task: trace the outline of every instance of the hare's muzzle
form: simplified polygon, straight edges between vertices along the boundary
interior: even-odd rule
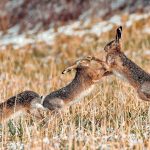
[[[65,69],[62,73],[62,74],[66,74],[66,73],[71,71],[72,70]]]

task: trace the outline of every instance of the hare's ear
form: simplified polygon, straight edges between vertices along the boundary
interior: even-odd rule
[[[86,57],[82,58],[76,61],[77,66],[81,68],[84,67],[88,67],[89,66],[91,61],[91,57]]]
[[[121,26],[117,28],[116,35],[116,42],[119,43],[120,38],[121,40],[122,32],[122,26]]]
[[[64,70],[62,73],[63,74],[65,74],[77,68],[77,64],[73,64],[73,65],[68,67],[65,69]]]

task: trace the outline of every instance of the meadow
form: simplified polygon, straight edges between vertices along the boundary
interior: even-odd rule
[[[0,130],[0,145],[1,149],[34,149],[38,150],[43,149],[47,150],[50,149],[54,150],[63,149],[70,150],[93,149],[143,149],[145,148],[150,149],[150,103],[140,100],[132,87],[126,82],[122,81],[114,76],[108,76],[99,82],[91,95],[83,99],[78,103],[68,108],[63,113],[55,114],[43,112],[44,120],[40,120],[33,116],[27,115],[8,122],[5,126],[1,126]],[[102,59],[104,59],[105,55],[103,48],[108,42],[114,38],[116,26],[115,26],[109,31],[104,33],[99,36],[90,33],[83,36],[58,34],[53,44],[51,45],[47,45],[41,41],[33,44],[29,44],[17,50],[11,45],[8,45],[4,50],[0,51],[0,87],[0,99],[3,101],[12,96],[24,90],[32,90],[42,95],[47,94],[67,84],[74,76],[74,72],[63,75],[61,74],[64,68],[75,61],[75,60],[85,56],[93,55]],[[123,27],[122,48],[126,55],[145,70],[150,73],[150,34],[143,32],[143,27],[150,27],[150,18],[149,18],[134,22],[130,28]]]

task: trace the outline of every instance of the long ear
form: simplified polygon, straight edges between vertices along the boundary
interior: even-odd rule
[[[92,60],[95,61],[100,64],[105,68],[109,68],[106,62],[103,61],[96,57],[92,56],[87,56],[86,58],[90,60],[91,62]]]
[[[64,72],[63,70],[62,74],[66,74],[66,73],[71,71],[72,70],[77,68],[77,64],[75,64],[71,66],[66,68],[65,70],[64,68]]]
[[[119,43],[120,38],[121,40],[122,32],[122,26],[121,26],[117,28],[116,35],[116,42]]]
[[[62,73],[62,74],[66,74],[66,73],[71,71],[71,70],[75,69],[81,65],[82,63],[82,66],[87,66],[85,67],[89,66],[89,62],[92,61],[90,59],[85,57],[86,58],[82,58],[76,61],[74,65],[73,63],[73,65],[68,67],[65,69],[64,70]],[[88,63],[83,64],[83,61],[86,61]]]
[[[83,58],[82,58],[76,61],[76,65],[79,67],[88,67],[90,62],[91,62],[91,58],[85,57]]]

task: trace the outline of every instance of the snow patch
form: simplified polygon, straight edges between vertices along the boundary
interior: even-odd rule
[[[148,19],[146,18],[150,17],[150,13],[146,13],[148,14],[133,14],[129,16],[129,20],[126,22],[126,26],[129,27],[136,21],[138,21],[144,19]]]
[[[41,41],[39,42],[43,41],[47,43],[49,45],[53,44],[54,38],[55,40],[56,33],[55,33],[53,28],[51,29],[50,29],[41,33],[38,34],[36,38],[37,38],[37,41]]]
[[[62,34],[73,36],[77,36],[81,37],[85,35],[86,34],[91,33],[96,35],[99,36],[103,33],[110,31],[113,28],[114,24],[118,25],[122,25],[121,16],[117,15],[115,15],[112,17],[107,21],[103,21],[96,23],[89,28],[86,27],[89,25],[90,25],[91,21],[92,20],[88,19],[84,22],[78,21],[76,21],[73,23],[59,27],[58,28],[56,32],[55,29],[53,27],[46,31],[41,32],[37,34],[36,34],[38,30],[41,26],[41,23],[37,24],[34,29],[27,32],[23,34],[19,34],[20,27],[17,25],[9,29],[7,34],[3,35],[2,31],[1,33],[0,31],[0,47],[1,49],[5,49],[6,46],[10,44],[16,48],[18,49],[19,48],[29,44],[33,44],[37,42],[44,42],[49,45],[52,45],[54,42],[57,35]],[[124,24],[128,27],[129,27],[136,21],[150,17],[150,13],[146,13],[148,14],[134,14],[130,15],[128,21]],[[143,29],[143,32],[146,33],[150,33],[150,28],[146,27],[148,28]]]
[[[124,0],[118,0],[113,2],[112,1],[111,6],[112,10],[114,10],[118,8],[123,5],[126,1]]]
[[[75,31],[73,30],[76,28],[80,27],[80,23],[81,22],[77,21],[72,24],[60,27],[58,30],[59,33],[63,33],[67,35],[73,35]]]
[[[109,22],[114,24],[121,25],[122,24],[121,20],[121,16],[117,15],[116,15],[112,17],[111,17],[109,21]]]
[[[98,35],[103,34],[101,33],[106,32],[110,31],[113,27],[113,25],[111,24],[106,23],[108,22],[102,22],[98,23],[92,27],[91,32],[92,33],[94,33]]]
[[[23,34],[19,35],[12,35],[6,34],[8,35],[5,35],[1,37],[0,36],[0,41],[1,45],[7,45],[11,44],[17,47],[18,45],[18,47],[22,47],[28,44],[32,44],[34,41],[34,40],[30,38],[25,38],[27,37]]]

